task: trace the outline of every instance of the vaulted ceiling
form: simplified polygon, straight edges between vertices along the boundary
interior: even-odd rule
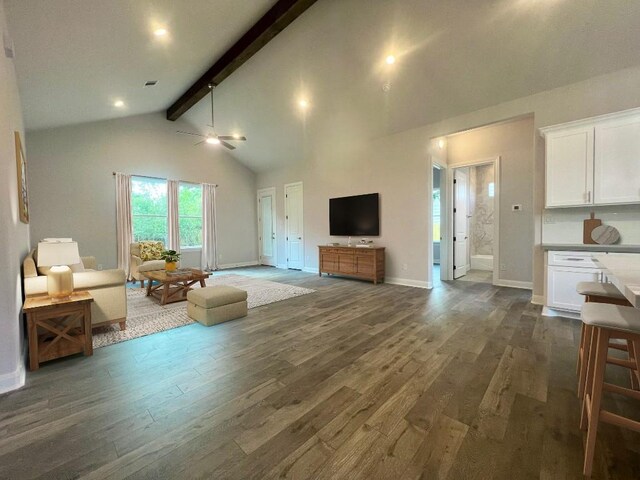
[[[640,29],[640,3],[627,0],[437,0],[320,0],[216,89],[216,123],[222,133],[242,132],[250,139],[232,154],[256,172],[291,164],[303,157],[310,141],[343,144],[409,129],[495,104],[640,64],[637,34]],[[191,0],[5,0],[10,25],[16,46],[18,75],[27,128],[34,129],[164,110],[258,19],[275,1]],[[206,98],[184,116],[194,128],[204,131],[210,118]],[[156,23],[168,26],[168,37],[159,43],[151,33]],[[311,106],[302,113],[296,102],[304,96]],[[159,85],[148,90],[142,87],[145,80],[159,80]],[[117,97],[125,101],[126,109],[116,109],[112,104]],[[396,63],[388,66],[384,60],[388,54],[396,55]]]

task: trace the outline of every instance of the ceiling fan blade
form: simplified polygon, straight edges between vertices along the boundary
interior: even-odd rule
[[[221,141],[219,136],[218,139],[219,139],[221,144],[227,148],[231,150],[234,150],[236,147],[222,140]]]
[[[177,131],[177,133],[182,134],[194,136],[205,137],[207,136],[201,134],[189,132],[183,131]]]
[[[205,140],[198,142],[195,144],[193,145],[196,146],[197,146],[206,142],[206,140]]]
[[[245,136],[233,136],[225,135],[221,135],[217,137],[221,140],[236,141],[245,141],[247,140]]]

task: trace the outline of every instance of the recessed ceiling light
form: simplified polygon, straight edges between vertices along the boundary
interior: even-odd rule
[[[118,108],[120,108],[124,107],[125,104],[124,101],[120,100],[116,100],[113,105]]]
[[[162,37],[167,35],[168,34],[168,30],[165,28],[158,28],[153,32],[156,37]]]
[[[395,56],[391,55],[390,55],[386,57],[386,60],[385,60],[388,65],[391,65],[395,63],[396,61],[396,60]]]
[[[214,137],[207,137],[206,142],[206,143],[211,144],[220,144],[220,140],[218,138]]]
[[[298,105],[303,109],[304,109],[308,108],[309,104],[309,102],[305,99],[301,99],[300,101],[299,99]]]

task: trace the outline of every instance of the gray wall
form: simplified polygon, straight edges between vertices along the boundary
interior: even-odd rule
[[[82,255],[94,255],[105,268],[116,267],[115,191],[113,171],[190,181],[218,184],[217,196],[219,264],[226,265],[257,261],[257,237],[255,197],[255,174],[230,156],[222,147],[194,146],[195,138],[176,134],[176,130],[194,130],[191,125],[166,121],[163,113],[158,113],[31,132],[27,133],[30,161],[29,175],[32,204],[32,244],[45,237],[71,237],[78,241]],[[199,252],[183,255],[183,264],[188,265],[199,265]]]
[[[23,338],[23,321],[21,313],[22,299],[21,261],[28,252],[29,242],[29,226],[19,221],[16,158],[14,136],[14,131],[19,131],[24,143],[23,124],[15,72],[12,60],[5,57],[4,51],[0,51],[0,210],[0,251],[4,252],[0,277],[0,393],[20,387],[24,381]],[[0,1],[0,40],[7,31],[3,2]]]
[[[633,67],[556,89],[525,97],[393,135],[365,140],[359,143],[326,141],[308,148],[303,158],[291,167],[259,174],[257,180],[258,188],[276,187],[278,192],[278,232],[279,258],[284,258],[283,213],[283,183],[304,180],[304,199],[306,268],[317,269],[317,244],[328,242],[328,197],[377,191],[381,194],[382,235],[376,242],[387,247],[388,276],[405,279],[414,284],[426,284],[431,281],[431,269],[428,263],[428,250],[433,246],[428,239],[429,204],[427,200],[432,180],[429,159],[438,151],[435,138],[505,120],[534,114],[534,152],[527,179],[532,216],[528,229],[530,237],[528,257],[531,257],[534,301],[542,302],[543,284],[542,218],[544,201],[544,143],[536,130],[541,127],[640,106],[640,67]]]
[[[500,217],[499,233],[500,279],[524,282],[533,282],[532,257],[534,220],[533,203],[533,191],[534,125],[532,117],[515,121],[509,122],[454,135],[448,138],[448,163],[450,167],[479,160],[501,156],[499,213]],[[519,212],[511,211],[512,204],[521,204],[524,209]]]

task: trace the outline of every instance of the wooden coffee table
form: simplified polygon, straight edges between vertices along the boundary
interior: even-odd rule
[[[201,287],[205,287],[205,280],[211,275],[198,269],[190,269],[185,273],[172,274],[164,271],[152,271],[143,273],[149,281],[147,287],[147,296],[152,296],[158,300],[163,305],[186,300],[187,294],[193,285],[199,282]],[[154,285],[154,281],[159,283]]]

